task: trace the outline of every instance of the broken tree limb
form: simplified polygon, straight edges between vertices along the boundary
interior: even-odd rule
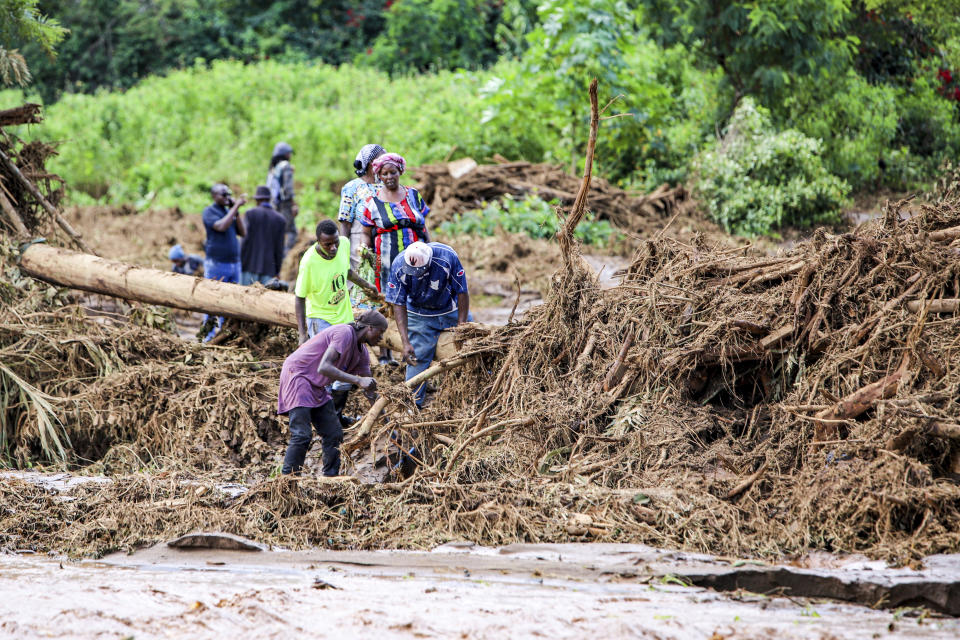
[[[836,439],[838,435],[837,421],[849,420],[860,415],[872,407],[877,401],[891,397],[895,394],[903,377],[906,373],[910,361],[909,352],[903,356],[902,362],[896,371],[878,381],[869,384],[848,395],[831,407],[817,413],[814,417],[818,424],[815,428],[814,441]]]
[[[877,322],[887,313],[902,302],[905,298],[913,294],[919,286],[921,273],[917,272],[905,281],[909,286],[902,294],[884,304],[880,310],[862,323],[855,336],[855,342],[859,343],[870,331]]]
[[[940,230],[929,233],[927,237],[931,240],[938,242],[960,238],[960,226],[957,226]]]
[[[211,280],[128,264],[38,243],[28,247],[21,253],[20,264],[22,271],[35,278],[57,285],[141,302],[286,327],[297,328],[293,294]],[[460,350],[453,331],[444,331],[437,342],[436,358],[441,361],[456,357]],[[395,326],[392,322],[382,341],[393,349],[401,349],[401,341]],[[485,329],[484,325],[474,324],[470,326]]]
[[[374,423],[388,405],[391,399],[382,394],[373,404],[350,439],[342,445],[341,449],[343,453],[348,455],[363,445],[364,441],[371,431]],[[479,353],[470,353],[439,362],[417,375],[404,382],[404,384],[408,389],[413,390],[423,382],[445,371],[461,366],[475,357]]]
[[[510,419],[496,423],[477,432],[468,437],[453,453],[450,457],[444,471],[444,475],[448,475],[452,469],[454,464],[464,450],[473,442],[499,429],[509,426],[527,426],[533,423],[533,417],[518,419]]]
[[[0,207],[6,215],[17,235],[24,239],[29,238],[29,231],[25,225],[21,217],[11,203],[1,185],[0,186]]]
[[[586,151],[584,171],[580,187],[573,205],[558,235],[562,255],[566,264],[570,269],[572,256],[571,250],[574,245],[574,231],[586,213],[586,205],[592,177],[592,169],[599,125],[598,86],[598,81],[594,78],[589,85],[589,95],[591,112],[588,142]]]
[[[0,127],[4,127],[15,126],[25,124],[38,124],[42,122],[42,118],[40,114],[41,109],[41,105],[33,103],[26,103],[20,106],[8,109],[0,110]]]
[[[921,311],[926,303],[930,305],[926,308],[928,313],[946,313],[950,314],[957,313],[960,308],[960,299],[939,299],[927,301],[923,300],[914,300],[907,303],[907,308],[910,312],[917,313]]]
[[[761,346],[766,350],[772,349],[778,347],[785,339],[793,334],[795,329],[794,325],[791,323],[779,328],[760,340]]]
[[[20,181],[22,185],[53,218],[57,223],[79,248],[85,252],[91,254],[96,254],[86,244],[79,233],[74,230],[70,224],[66,221],[55,207],[42,195],[33,182],[26,178],[3,150],[0,150],[0,159],[10,172]]]
[[[751,486],[765,474],[769,466],[769,462],[765,461],[757,471],[746,478],[741,482],[730,490],[725,496],[726,499],[731,499],[750,488]]]
[[[630,330],[627,335],[617,357],[616,358],[609,369],[603,384],[603,391],[608,392],[616,386],[622,377],[625,370],[625,358],[635,339],[635,330]]]

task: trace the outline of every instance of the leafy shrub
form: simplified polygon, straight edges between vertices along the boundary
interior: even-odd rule
[[[894,157],[892,153],[898,124],[897,89],[886,85],[872,85],[851,70],[844,74],[804,79],[796,83],[790,96],[782,105],[784,124],[822,142],[823,159],[831,172],[847,181],[853,189],[862,189],[882,182],[881,161],[890,167],[903,161],[902,156]]]
[[[440,232],[451,235],[494,235],[499,229],[511,233],[523,233],[532,238],[553,239],[559,229],[559,221],[555,212],[556,203],[547,202],[532,193],[521,199],[516,199],[507,194],[500,200],[489,204],[483,209],[455,215],[453,219],[440,225]],[[603,245],[617,239],[619,235],[606,220],[593,220],[589,215],[577,227],[574,235],[586,244]]]
[[[795,130],[773,131],[768,113],[746,97],[733,114],[724,137],[698,158],[698,194],[705,203],[710,216],[730,232],[742,235],[766,235],[785,225],[800,226],[835,221],[849,187],[844,180],[829,173],[823,164],[820,142]]]

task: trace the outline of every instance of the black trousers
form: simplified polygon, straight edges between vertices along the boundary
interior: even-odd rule
[[[312,425],[321,439],[323,454],[323,475],[328,476],[338,476],[340,468],[340,448],[343,438],[343,430],[332,400],[319,407],[297,407],[288,412],[291,434],[282,469],[282,474],[299,473],[312,442]]]

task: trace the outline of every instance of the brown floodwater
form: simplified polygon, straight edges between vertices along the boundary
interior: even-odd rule
[[[697,557],[621,545],[514,545],[497,549],[453,544],[431,552],[235,551],[172,549],[162,545],[130,554],[117,554],[95,561],[73,562],[44,555],[0,554],[0,638],[290,638],[294,637],[461,638],[708,638],[712,640],[758,638],[960,638],[960,621],[908,609],[889,611],[831,601],[766,596],[744,592],[722,593],[683,584],[668,574],[644,579],[622,567],[675,562],[681,573],[684,562]]]

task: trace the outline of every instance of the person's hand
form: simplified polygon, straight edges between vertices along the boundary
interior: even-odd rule
[[[414,349],[412,345],[408,342],[403,345],[402,356],[403,361],[410,365],[416,365],[417,361]]]
[[[361,389],[368,393],[376,391],[377,385],[376,380],[371,377],[359,377],[357,384]]]
[[[242,206],[247,203],[247,199],[246,194],[241,194],[235,203],[235,206],[238,207]]]
[[[305,342],[309,340],[309,336],[307,332],[303,331],[299,332],[299,339],[298,346],[302,346]]]

